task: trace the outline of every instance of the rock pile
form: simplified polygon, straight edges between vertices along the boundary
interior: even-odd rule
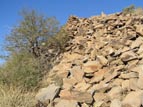
[[[103,14],[99,16],[96,16],[88,18],[78,18],[74,16],[70,17],[67,23],[66,28],[70,35],[72,39],[70,42],[70,46],[65,48],[68,51],[63,54],[60,63],[53,68],[49,75],[48,82],[52,85],[50,85],[42,91],[42,90],[37,94],[36,98],[42,102],[47,103],[47,107],[139,107],[143,106],[143,16],[136,16],[129,14],[116,13],[116,14],[107,15]]]

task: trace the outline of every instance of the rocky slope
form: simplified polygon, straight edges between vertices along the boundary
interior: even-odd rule
[[[59,64],[54,66],[54,67],[50,72],[47,81],[49,84],[49,86],[40,90],[36,97],[39,102],[36,107],[142,107],[143,105],[143,16],[119,13],[114,14],[106,15],[102,13],[100,16],[96,16],[88,18],[80,18],[73,16],[70,17],[67,23],[66,28],[70,35],[69,35],[72,39],[70,42],[70,46],[66,47],[66,52],[60,56],[62,57]]]

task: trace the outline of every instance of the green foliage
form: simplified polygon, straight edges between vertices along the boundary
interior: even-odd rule
[[[127,14],[138,15],[143,15],[143,9],[140,7],[136,7],[133,5],[132,5],[128,7],[123,9],[123,14]]]
[[[70,39],[70,36],[69,38],[68,33],[63,29],[65,28],[61,28],[61,30],[55,35],[49,38],[46,43],[47,45],[46,46],[50,48],[57,49],[58,50],[59,48],[60,52],[66,51],[65,50],[65,46],[66,48],[67,43]]]
[[[60,30],[60,33],[59,31],[55,37],[56,41],[59,43],[60,47],[60,48],[62,52],[65,51],[66,44],[67,45],[69,44],[67,44],[70,39],[70,36],[69,38],[68,34],[64,29],[64,28]]]
[[[28,53],[18,53],[20,54],[16,54],[12,55],[10,59],[8,60],[3,68],[2,70],[1,68],[0,77],[0,82],[4,84],[16,86],[20,86],[26,89],[31,89],[38,86],[39,81],[41,80],[42,74],[41,74],[38,61],[31,55]]]
[[[11,32],[7,37],[7,42],[6,49],[10,52],[10,56],[7,60],[3,67],[0,70],[0,83],[3,84],[16,86],[22,87],[25,89],[31,89],[39,87],[41,81],[43,77],[49,70],[55,64],[56,60],[60,53],[64,52],[66,47],[67,43],[70,39],[64,28],[60,28],[56,19],[52,17],[50,18],[40,15],[35,11],[24,11],[26,10],[22,11],[22,19],[18,25],[13,28]],[[51,52],[49,51],[52,50]]]
[[[126,14],[133,13],[135,9],[135,6],[133,5],[130,6],[123,9],[123,13]]]
[[[36,52],[35,51],[40,45],[43,41],[47,41],[48,38],[54,35],[59,31],[59,27],[58,22],[55,17],[46,17],[37,13],[37,12],[33,10],[31,11],[23,10],[21,13],[22,19],[18,25],[13,28],[11,32],[7,37],[7,44],[6,49],[10,52],[18,52],[22,50],[24,50],[30,52],[36,56]]]

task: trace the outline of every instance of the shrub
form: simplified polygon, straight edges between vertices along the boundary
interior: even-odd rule
[[[16,86],[20,86],[26,89],[30,89],[38,87],[38,84],[40,80],[42,77],[42,73],[40,71],[39,64],[37,60],[37,59],[34,58],[31,54],[25,53],[18,53],[20,54],[16,54],[12,55],[10,59],[8,60],[3,68],[2,70],[1,68],[0,77],[0,82],[4,84]]]
[[[123,9],[123,14],[128,14],[139,15],[143,15],[143,9],[139,7],[137,8],[133,5],[132,5],[128,7]]]
[[[34,93],[30,92],[31,93],[23,93],[21,89],[21,88],[8,87],[3,85],[0,85],[0,107],[36,107],[34,106],[36,103],[34,99]]]
[[[126,14],[133,13],[135,9],[135,6],[133,5],[130,6],[123,9],[123,13]]]

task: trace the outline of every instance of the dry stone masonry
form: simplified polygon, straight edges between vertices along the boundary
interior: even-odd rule
[[[143,16],[137,15],[126,14],[118,13],[114,14],[106,15],[102,13],[100,16],[95,16],[88,18],[80,18],[73,16],[70,17],[66,25],[66,29],[69,33],[69,35],[72,39],[69,42],[69,46],[65,48],[66,52],[62,54],[62,58],[59,64],[54,66],[54,67],[50,72],[47,81],[50,85],[42,91],[42,90],[37,94],[36,98],[41,102],[47,104],[47,107],[143,107]]]

